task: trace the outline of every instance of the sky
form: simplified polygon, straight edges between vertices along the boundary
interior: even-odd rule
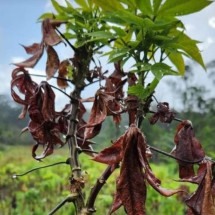
[[[51,5],[50,0],[0,0],[0,15],[1,13],[0,22],[0,94],[8,94],[10,91],[10,87],[11,73],[14,68],[13,63],[22,61],[28,57],[20,44],[29,45],[35,42],[40,42],[41,38],[41,30],[40,23],[37,22],[38,17],[45,12],[55,12]],[[185,24],[187,31],[186,33],[192,38],[202,42],[199,46],[204,60],[206,63],[214,59],[215,59],[215,3],[212,3],[209,7],[197,13],[188,16],[180,17],[180,18]],[[168,101],[174,105],[178,104],[173,94],[169,96],[169,90],[163,84],[159,84],[157,92],[157,96],[162,100]],[[207,82],[207,76],[204,70],[199,67],[196,67],[195,77],[196,81]],[[45,65],[45,58],[43,58],[34,69],[34,73],[44,73]],[[65,59],[72,54],[69,50],[65,50],[65,47],[61,46],[59,49],[61,59]],[[63,103],[65,98],[58,97],[57,99]],[[85,97],[89,96],[89,91],[82,96]],[[63,3],[64,0],[59,0],[57,1]],[[39,81],[37,77],[36,81]],[[210,87],[214,87],[211,84]]]

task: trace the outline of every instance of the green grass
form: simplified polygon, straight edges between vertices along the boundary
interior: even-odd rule
[[[66,148],[64,149],[56,150],[54,155],[48,157],[42,162],[35,161],[31,156],[31,149],[28,147],[19,146],[21,147],[13,146],[15,147],[8,147],[0,150],[0,207],[0,214],[9,215],[46,215],[60,202],[69,194],[69,187],[70,167],[67,165],[61,165],[39,170],[14,180],[11,176],[15,173],[22,173],[32,168],[66,160],[68,156],[68,152]],[[170,215],[172,214],[183,215],[185,209],[179,197],[177,196],[166,198],[158,194],[158,193],[148,186],[147,200],[146,202],[147,214],[151,215],[156,214],[163,214]],[[119,172],[117,170],[107,181],[101,192],[98,195],[96,203],[97,215],[103,215],[107,214],[112,203],[115,190],[115,181]],[[91,161],[89,157],[83,154],[80,157],[82,165],[82,169],[85,171],[86,183],[84,190],[84,195],[88,196],[90,189],[94,184],[106,167],[106,165],[101,164]],[[176,170],[178,166],[173,164],[171,165],[163,164],[155,165],[151,164],[152,168],[158,178],[162,180],[162,186],[168,188],[175,188],[180,186],[179,183],[172,180],[177,178]],[[70,215],[75,214],[73,204],[67,204],[58,211],[55,215]],[[115,213],[117,215],[124,215],[125,213],[122,207],[120,210]]]

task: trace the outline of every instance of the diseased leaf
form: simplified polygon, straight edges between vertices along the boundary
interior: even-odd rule
[[[199,141],[195,137],[191,121],[185,120],[178,125],[177,130],[174,141],[176,145],[175,156],[181,160],[192,161],[192,162],[200,160],[204,158],[205,154]],[[187,162],[178,161],[179,165],[179,177],[182,178],[189,178],[195,175],[194,171],[193,164],[185,163]]]
[[[53,26],[57,25],[55,23],[51,23],[51,19],[45,19],[42,23],[43,40],[44,43],[48,46],[52,46],[56,45],[62,41],[61,38],[56,32]]]
[[[40,52],[41,46],[41,44],[39,43],[33,43],[32,45],[28,46],[26,46],[22,45],[28,55],[29,54],[33,55],[36,54],[39,50]]]
[[[11,90],[11,95],[15,102],[16,101],[18,103],[23,105],[23,108],[21,113],[19,116],[20,119],[23,119],[25,116],[27,112],[28,107],[30,103],[31,96],[34,95],[35,92],[37,88],[37,83],[33,82],[30,76],[29,75],[28,71],[23,68],[15,68],[12,73]],[[22,96],[17,93],[19,92],[24,95],[24,98],[20,97]],[[15,90],[18,89],[18,92]]]
[[[65,79],[66,79],[68,75],[69,71],[68,69],[70,65],[69,61],[67,60],[65,60],[61,62],[59,66],[58,76],[59,80],[58,78],[57,81],[58,86],[62,89],[66,89],[64,88],[68,87],[68,84],[66,80],[62,80]]]
[[[120,162],[122,159],[121,155],[122,149],[122,141],[124,140],[124,136],[122,136],[114,142],[111,147],[106,148],[103,150],[96,156],[92,159],[98,162],[104,163],[110,165],[116,164]]]
[[[45,121],[53,121],[55,117],[55,95],[50,85],[46,82],[41,82],[40,87],[43,91],[43,96],[44,94],[43,100],[42,107],[41,111]]]
[[[148,157],[147,147],[145,138],[140,130],[133,124],[132,124],[126,132],[117,140],[110,147],[105,149],[97,155],[94,159],[96,161],[108,164],[109,165],[118,165],[121,160],[120,174],[116,182],[117,190],[112,207],[110,212],[111,214],[117,210],[121,205],[123,205],[128,215],[138,214],[145,215],[146,186],[145,181],[147,180],[150,185],[161,194],[165,196],[170,196],[183,191],[179,189],[174,190],[170,190],[160,187],[161,183],[159,179],[156,178],[152,172],[147,159]]]
[[[33,56],[22,62],[18,63],[15,63],[13,64],[19,67],[22,67],[33,68],[37,63],[40,59],[43,54],[44,47],[42,46],[44,45],[34,44],[31,46],[25,47],[23,46],[25,49],[27,53],[32,54],[33,54]]]
[[[175,117],[176,113],[170,110],[169,108],[169,104],[166,102],[162,102],[164,103],[158,103],[157,108],[157,112],[153,114],[153,115],[149,120],[151,124],[154,124],[159,120],[164,123],[171,123],[172,121]]]
[[[196,215],[214,215],[215,213],[215,204],[214,193],[212,192],[213,184],[213,179],[214,175],[212,175],[212,170],[213,166],[211,162],[209,161],[208,161],[201,166],[202,170],[198,173],[197,177],[199,185],[197,189],[185,202],[190,209],[189,213],[187,214]]]
[[[28,110],[29,114],[30,120],[28,127],[29,131],[36,142],[36,144],[32,150],[32,154],[35,159],[40,160],[53,153],[54,147],[56,144],[61,146],[65,143],[61,139],[61,133],[66,134],[67,130],[67,121],[63,118],[62,114],[59,119],[59,113],[55,113],[54,106],[54,101],[55,97],[54,93],[50,87],[47,82],[42,82],[37,88],[35,92],[31,97]],[[40,156],[36,156],[36,150],[41,144],[45,148]]]
[[[46,70],[47,80],[51,79],[57,71],[59,67],[60,63],[58,56],[56,52],[53,47],[49,46],[47,48],[47,53],[48,57],[46,65]]]
[[[135,126],[131,126],[124,136],[123,147],[123,157],[121,166],[120,175],[117,181],[117,193],[118,199],[114,199],[117,203],[120,199],[128,215],[139,214],[145,214],[145,206],[146,192],[145,177],[142,168],[142,166],[139,160],[138,153],[138,144],[144,144],[144,141],[140,142],[143,138],[139,130]],[[115,201],[112,205],[116,205]]]
[[[114,96],[112,97],[116,99],[110,99],[107,104],[107,115],[112,115],[113,117],[114,122],[117,124],[119,124],[121,120],[121,113],[123,112],[121,103],[120,102],[123,97],[124,97],[123,88],[124,84],[126,83],[127,79],[122,80],[122,79],[125,75],[124,71],[122,70],[120,66],[120,62],[113,64],[115,65],[115,69],[113,73],[107,78],[106,79],[105,88],[105,92],[107,95]]]
[[[98,90],[96,94],[92,109],[90,114],[89,119],[87,123],[84,135],[85,139],[90,139],[94,137],[99,133],[103,122],[108,114],[108,103],[111,101],[113,101],[114,97],[105,93],[100,90]]]

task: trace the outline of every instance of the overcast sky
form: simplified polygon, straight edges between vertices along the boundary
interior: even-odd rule
[[[13,62],[18,62],[28,57],[25,53],[23,48],[19,44],[29,45],[35,42],[40,42],[41,38],[41,32],[40,23],[37,23],[37,19],[43,12],[53,12],[53,8],[52,8],[49,0],[0,0],[0,12],[1,16],[0,21],[0,95],[9,92],[11,71],[13,70],[14,66],[9,64]],[[206,63],[215,58],[215,3],[212,3],[209,7],[195,14],[187,16],[181,18],[185,24],[187,30],[187,34],[193,38],[202,42],[199,47],[202,52],[203,58]],[[206,80],[206,74],[202,69],[198,68],[196,74],[198,80],[200,76],[202,81]],[[45,65],[45,59],[43,59],[36,67],[34,72],[44,71]],[[166,95],[169,93],[164,91],[163,93],[158,93],[162,100],[171,100],[174,99]],[[63,51],[63,45],[60,51],[61,59],[68,57],[70,51]],[[163,89],[163,84],[159,86]],[[174,103],[174,101],[170,101],[170,103]],[[61,0],[57,2],[64,2]]]

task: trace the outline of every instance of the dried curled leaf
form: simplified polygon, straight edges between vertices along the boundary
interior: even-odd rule
[[[68,70],[68,66],[69,68],[70,64],[68,60],[65,60],[61,62],[59,66],[58,77],[60,79],[57,79],[58,88],[59,87],[62,89],[64,89],[68,87],[68,84],[66,80],[63,79],[66,79],[69,71]]]
[[[33,43],[32,45],[28,46],[26,46],[22,45],[28,55],[29,54],[33,55],[36,54],[39,50],[40,52],[41,46],[41,44],[39,43]]]
[[[122,146],[123,142],[122,141],[124,140],[124,136],[122,136],[114,142],[111,147],[106,148],[100,152],[97,156],[95,156],[93,160],[110,165],[116,164],[120,162],[122,159],[122,154],[121,156],[122,150]]]
[[[51,79],[57,71],[59,67],[60,63],[58,56],[56,52],[53,47],[49,46],[47,48],[47,54],[48,56],[46,66],[46,70],[47,80]]]
[[[52,21],[54,20],[49,19],[45,19],[42,23],[43,40],[44,43],[49,46],[53,46],[56,45],[62,41],[60,36],[56,33],[55,29],[56,23]],[[57,25],[64,23],[65,22],[60,22],[59,24],[59,21]]]
[[[174,190],[169,190],[161,187],[161,181],[155,177],[150,167],[147,159],[148,155],[146,142],[145,138],[140,130],[133,124],[132,124],[124,135],[114,142],[112,146],[101,151],[94,159],[96,161],[108,164],[109,165],[116,165],[121,162],[120,174],[117,180],[117,190],[111,210],[110,214],[114,212],[122,205],[123,205],[128,215],[139,214],[144,215],[145,213],[146,185],[145,182],[146,181],[157,191],[161,194],[165,196],[170,196],[177,193],[183,191],[178,189]]]
[[[187,120],[185,120],[178,125],[176,134],[174,140],[176,145],[175,154],[176,157],[182,160],[195,162],[200,160],[204,158],[205,154],[199,141],[195,136],[191,122]],[[194,171],[193,164],[188,163],[180,161],[178,161],[179,165],[179,177],[182,178],[189,178],[195,175]]]
[[[90,139],[94,137],[100,132],[102,125],[103,121],[104,121],[108,114],[108,102],[114,99],[114,97],[106,94],[100,90],[98,90],[96,94],[95,98],[91,111],[87,125],[84,126],[86,127],[85,129],[84,138],[86,139]]]
[[[153,124],[154,124],[159,120],[164,123],[171,123],[172,121],[175,117],[176,113],[170,110],[169,108],[169,104],[166,102],[162,102],[164,103],[158,103],[157,108],[157,112],[155,113],[154,114],[150,119],[150,123]]]
[[[43,54],[44,48],[43,44],[34,43],[33,45],[29,46],[23,46],[28,54],[32,54],[32,56],[26,60],[22,62],[19,63],[15,63],[13,64],[19,67],[22,67],[33,68],[37,63],[40,59]]]
[[[212,171],[214,167],[213,163],[209,161],[205,162],[207,163],[202,164],[201,169],[202,170],[198,171],[198,175],[192,180],[192,178],[188,179],[192,182],[194,180],[195,184],[198,180],[198,184],[199,184],[197,189],[185,202],[189,209],[187,214],[192,215],[214,215],[215,213],[215,194],[214,189],[215,185],[214,180],[214,176]]]
[[[41,43],[33,43],[33,44],[29,46],[25,46],[23,45],[24,48],[27,53],[32,55],[31,57],[24,61],[19,63],[15,63],[16,66],[25,68],[26,67],[33,68],[37,63],[40,59],[43,54],[44,48],[45,46],[46,48],[48,57],[47,62],[46,69],[47,79],[50,79],[55,73],[58,70],[59,66],[59,60],[58,56],[56,52],[52,47],[52,46],[56,45],[62,41],[60,36],[56,33],[55,28],[55,27],[59,27],[62,23],[66,22],[49,19],[45,19],[42,23],[42,29],[43,37]]]

